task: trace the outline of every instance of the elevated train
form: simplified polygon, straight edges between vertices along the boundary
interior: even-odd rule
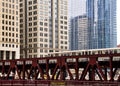
[[[104,48],[100,49],[94,49],[80,50],[67,51],[59,52],[53,52],[48,54],[49,57],[56,57],[69,56],[82,56],[85,58],[80,58],[79,61],[85,61],[89,59],[84,57],[86,56],[87,58],[87,56],[96,55],[101,55],[108,54],[106,55],[110,54],[108,55],[113,54],[120,54],[120,48]],[[108,57],[102,58],[99,57],[99,61],[102,61],[110,59]],[[120,60],[120,57],[117,56],[113,58],[113,62],[115,60]],[[72,59],[70,60],[69,58],[69,61],[75,61]]]

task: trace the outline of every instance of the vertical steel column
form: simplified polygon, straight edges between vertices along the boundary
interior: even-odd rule
[[[50,78],[49,73],[49,61],[50,60],[46,59],[46,70],[47,80],[51,79]]]
[[[22,68],[23,75],[22,76],[24,81],[25,79],[25,60],[23,60],[23,70]]]
[[[78,80],[79,76],[79,71],[78,62],[78,58],[76,58],[75,68],[76,78],[74,79]]]
[[[113,77],[114,79],[113,74],[113,66],[112,61],[113,63],[113,57],[110,57],[110,62],[109,60],[110,66],[110,81],[113,81]]]

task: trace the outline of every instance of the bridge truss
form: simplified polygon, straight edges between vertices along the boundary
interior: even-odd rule
[[[92,51],[92,54],[89,50],[89,52],[83,51],[85,52],[75,52],[67,53],[69,52],[60,55],[56,53],[55,55],[49,55],[48,57],[40,58],[19,59],[17,60],[4,60],[0,61],[0,77],[1,81],[5,81],[12,80],[13,84],[14,82],[13,81],[17,81],[17,82],[30,80],[31,81],[35,81],[37,82],[44,81],[45,83],[50,81],[63,81],[67,82],[69,81],[74,83],[75,82],[80,83],[87,82],[91,83],[95,82],[99,83],[98,82],[104,83],[103,82],[111,83],[112,82],[117,84],[113,86],[118,86],[118,84],[120,81],[120,50],[106,50],[105,52],[101,51],[97,52],[97,53]],[[80,86],[79,84],[78,86]]]

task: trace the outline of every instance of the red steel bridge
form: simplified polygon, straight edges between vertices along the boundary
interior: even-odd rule
[[[59,53],[54,53],[48,54],[48,57],[34,58],[23,59],[11,60],[1,60],[0,63],[0,86],[120,86],[120,48],[112,48],[110,49],[99,49],[83,50],[71,51],[67,51]]]

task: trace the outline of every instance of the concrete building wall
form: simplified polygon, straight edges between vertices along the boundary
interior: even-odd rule
[[[20,51],[19,35],[19,4],[18,0],[0,0],[0,59],[4,60],[9,59],[18,59],[20,58],[19,54],[20,56],[19,49]]]
[[[20,12],[20,16],[21,15],[24,17],[20,17],[23,22],[20,22],[20,25],[23,26],[19,29],[21,29],[21,58],[30,58],[39,57],[43,57],[47,56],[49,52],[57,52],[61,51],[68,50],[68,14],[67,15],[68,3],[67,5],[68,1],[66,0],[30,0],[24,1],[26,0],[21,0],[20,5],[21,3],[20,10],[23,10],[23,12]]]

